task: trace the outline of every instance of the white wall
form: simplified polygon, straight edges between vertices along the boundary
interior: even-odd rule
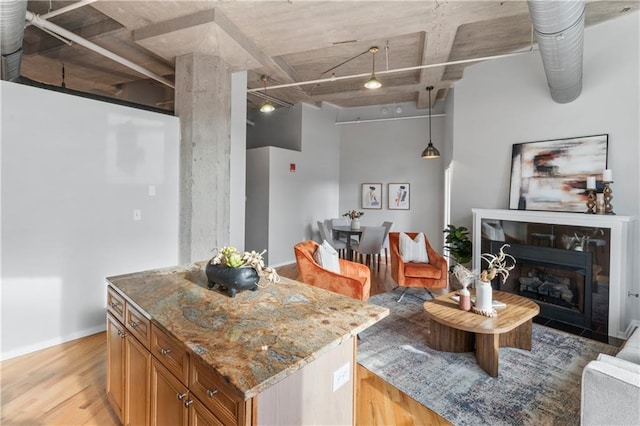
[[[166,266],[176,265],[178,257],[178,159],[179,127],[178,118],[1,81],[2,213],[1,305],[2,359],[8,358],[105,329],[106,276]],[[141,221],[133,221],[134,208],[141,211]]]
[[[268,264],[276,266],[295,262],[293,246],[300,241],[317,238],[317,221],[336,216],[338,212],[339,186],[339,167],[338,130],[335,125],[337,110],[329,104],[319,108],[304,104],[295,106],[301,110],[291,112],[301,118],[301,151],[291,150],[274,147],[250,149],[247,156],[252,160],[247,165],[247,193],[248,197],[247,220],[247,250],[261,250],[267,247],[250,245],[251,238],[250,233],[260,234],[268,232],[268,247],[267,258]],[[264,229],[264,220],[255,216],[268,214],[268,231]],[[264,188],[268,189],[268,200],[257,201],[260,197],[264,197]],[[296,163],[296,172],[290,172],[290,163]],[[268,170],[268,182],[262,181],[266,170]],[[260,131],[260,124],[256,121],[255,131]],[[261,238],[251,244],[257,244],[265,240]]]
[[[609,137],[608,164],[614,174],[613,195],[614,211],[620,214],[636,216],[640,215],[640,68],[639,22],[640,12],[636,11],[610,21],[587,28],[585,32],[583,92],[575,101],[567,104],[556,104],[550,97],[539,54],[534,54],[486,62],[466,68],[463,80],[457,83],[454,94],[455,104],[453,161],[454,167],[452,197],[452,224],[471,226],[471,208],[508,208],[511,153],[513,143],[608,133]],[[627,312],[631,312],[632,318],[640,318],[640,299],[628,298]],[[640,292],[640,263],[635,262],[634,279],[629,283],[631,292]],[[636,260],[640,252],[640,226],[636,226],[633,237]]]
[[[231,133],[230,162],[230,235],[229,244],[243,251],[245,239],[246,177],[246,146],[247,94],[246,90],[247,84],[247,71],[232,73],[231,98],[231,124],[230,129]]]
[[[360,221],[362,225],[379,226],[386,220],[394,222],[392,231],[425,232],[435,250],[442,252],[442,211],[443,159],[423,159],[419,156],[429,142],[428,118],[416,118],[416,119],[364,122],[340,125],[340,214],[352,209],[361,209],[361,183],[383,183],[382,210],[363,210],[365,214]],[[410,183],[410,210],[388,210],[388,183]],[[432,118],[432,141],[438,149],[443,150],[445,117],[440,115]]]
[[[245,229],[245,250],[254,250],[260,252],[265,249],[269,250],[269,218],[270,214],[269,201],[269,169],[270,147],[247,149],[246,158],[246,207],[245,218],[246,222]],[[269,252],[264,255],[265,262],[268,264],[268,258]]]

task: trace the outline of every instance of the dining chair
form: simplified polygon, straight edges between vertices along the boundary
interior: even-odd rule
[[[331,235],[334,235],[332,228],[336,226],[350,226],[350,223],[349,219],[345,218],[331,218],[333,219],[328,219],[324,222],[330,223],[329,227],[331,230]],[[359,243],[357,237],[351,237],[351,245]],[[347,237],[343,236],[344,237],[338,237],[337,239],[346,243],[346,241]]]
[[[385,253],[385,263],[387,264],[389,263],[388,256],[389,242],[388,235],[390,230],[393,225],[393,222],[388,221],[384,221],[382,225],[385,229],[385,235],[382,247],[384,249]]]
[[[346,218],[332,218],[331,220],[332,226],[349,226],[350,224],[349,220]]]
[[[377,255],[377,266],[379,272],[380,266],[380,254],[385,234],[385,228],[381,226],[379,227],[372,227],[366,226],[364,229],[358,244],[352,245],[352,249],[360,258],[361,263],[367,264],[368,266],[371,261],[371,268],[375,265]],[[364,263],[363,260],[363,254],[364,256]]]
[[[340,254],[342,258],[346,258],[347,254],[346,251],[346,242],[339,240],[333,238],[332,230],[331,232],[327,225],[326,221],[317,221],[321,239],[325,240]]]

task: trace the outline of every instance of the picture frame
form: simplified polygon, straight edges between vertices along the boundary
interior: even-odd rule
[[[388,209],[393,210],[410,210],[410,183],[388,183]]]
[[[363,183],[361,187],[361,203],[362,209],[382,209],[382,183]]]
[[[597,192],[602,192],[602,175],[607,166],[608,144],[608,134],[595,135],[513,144],[510,185],[509,208],[515,210],[574,212],[584,213],[587,209],[586,204],[587,199],[586,186],[587,177],[595,175]]]

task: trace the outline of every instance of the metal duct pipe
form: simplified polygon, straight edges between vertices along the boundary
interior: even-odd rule
[[[580,95],[582,88],[583,52],[585,9],[584,0],[527,0],[531,19],[535,32],[552,99],[558,103],[568,103],[574,100]]]
[[[27,6],[27,0],[0,0],[0,52],[1,56],[0,65],[0,76],[3,80],[7,80],[11,81],[17,79],[20,75],[20,68],[24,30],[24,19]]]

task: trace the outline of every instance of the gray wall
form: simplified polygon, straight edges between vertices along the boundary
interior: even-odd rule
[[[302,142],[302,105],[298,104],[291,108],[287,108],[279,107],[275,110],[269,113],[260,113],[252,117],[253,125],[248,127],[247,132],[247,148],[256,148],[268,146],[273,146],[293,150],[300,151]]]
[[[576,100],[568,104],[557,104],[551,100],[539,54],[534,54],[485,62],[466,69],[464,79],[457,84],[454,94],[455,103],[453,161],[454,168],[451,197],[452,224],[471,226],[471,208],[508,208],[511,153],[513,143],[608,133],[609,137],[608,166],[614,172],[613,199],[614,211],[622,215],[640,216],[640,77],[639,12],[632,12],[624,16],[586,29],[585,36],[583,93]],[[640,292],[640,263],[635,262],[634,279],[629,284],[631,292]],[[627,311],[632,313],[633,318],[640,319],[640,300],[629,297]],[[636,226],[632,239],[635,243],[635,260],[640,253],[640,227]]]
[[[416,118],[412,119],[365,122],[339,125],[340,133],[340,214],[352,209],[361,209],[361,183],[383,183],[382,209],[376,210],[367,209],[361,220],[361,225],[380,226],[384,220],[394,222],[392,231],[425,232],[435,250],[441,252],[443,223],[443,159],[423,159],[419,156],[429,142],[428,118]],[[410,210],[388,210],[388,183],[410,183]],[[444,132],[445,116],[432,117],[432,139],[435,146],[442,151],[445,139]],[[353,107],[344,113],[364,117],[367,109],[363,109],[361,114]],[[427,109],[422,114],[428,114]]]
[[[337,112],[335,108],[329,105],[318,108],[300,103],[291,113],[300,119],[300,151],[273,147],[250,149],[247,154],[250,161],[247,165],[247,228],[246,249],[259,251],[267,248],[267,263],[275,266],[295,262],[293,247],[296,243],[308,239],[317,238],[317,221],[336,216],[338,212],[339,182],[339,166],[338,131],[335,124]],[[257,120],[252,132],[261,133],[261,125]],[[290,172],[290,163],[296,163],[296,172]],[[265,228],[264,218],[259,215],[268,215],[268,224]],[[264,245],[266,232],[268,247]],[[279,136],[275,135],[273,140],[280,140]],[[254,240],[253,234],[261,236]],[[265,200],[265,191],[269,192]]]
[[[0,85],[2,93],[2,193],[1,322],[3,359],[29,352],[103,330],[105,326],[106,276],[174,265],[178,258],[178,162],[179,124],[177,118],[2,81]],[[141,210],[141,220],[133,221],[133,210]]]

